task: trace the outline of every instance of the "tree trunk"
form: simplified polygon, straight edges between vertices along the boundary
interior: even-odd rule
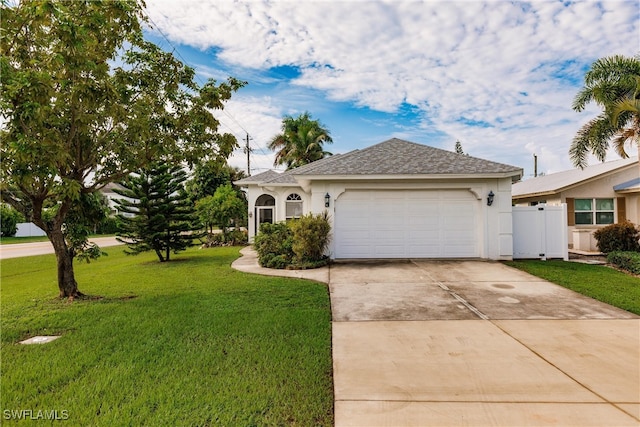
[[[73,267],[73,255],[67,247],[62,230],[52,230],[47,234],[54,248],[57,261],[59,296],[61,298],[67,298],[71,301],[75,298],[85,296],[78,289]]]

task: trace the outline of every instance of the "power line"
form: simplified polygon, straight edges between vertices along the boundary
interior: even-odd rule
[[[220,111],[224,114],[243,131],[246,136],[246,147],[242,148],[243,152],[247,154],[247,167],[248,173],[250,176],[250,163],[252,154],[255,150],[250,144],[250,132],[233,116],[225,109],[223,107]],[[150,22],[152,27],[158,32],[171,48],[173,53],[175,53],[182,62],[190,66],[190,63],[184,58],[180,52],[149,15],[145,7],[143,13]],[[244,139],[237,135],[233,128],[219,118],[217,118],[219,123],[229,129],[229,130],[236,138],[239,141]],[[262,146],[257,145],[256,147],[263,156],[268,157],[269,155]],[[195,77],[203,86],[205,83],[200,76],[196,73]],[[269,168],[253,168],[259,170]],[[169,19],[167,16],[163,14],[164,18]],[[191,68],[195,70],[195,66]]]
[[[150,21],[152,25],[151,27],[155,29],[169,45],[172,49],[172,53],[175,53],[182,62],[187,65],[191,66],[189,62],[184,58],[180,52],[163,32],[151,17],[145,8],[143,12],[146,18]],[[223,107],[220,111],[227,116],[246,134],[250,133],[228,112]],[[238,137],[231,127],[223,122],[218,118],[217,119],[220,123],[226,126],[237,139],[243,139]],[[195,77],[202,85],[206,84],[196,72]],[[166,15],[162,14],[164,18],[169,19]],[[195,70],[195,66],[191,68]]]

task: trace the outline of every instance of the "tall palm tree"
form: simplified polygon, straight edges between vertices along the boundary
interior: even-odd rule
[[[296,118],[288,116],[283,117],[282,129],[282,133],[274,136],[268,146],[269,149],[276,151],[276,155],[274,165],[286,165],[288,169],[295,168],[323,158],[333,154],[324,150],[323,144],[333,142],[327,129],[317,120],[312,120],[310,113],[306,112]]]
[[[569,152],[572,161],[576,167],[584,168],[587,164],[587,155],[592,152],[598,160],[604,161],[606,157],[606,152],[611,143],[616,152],[623,158],[629,157],[625,149],[626,143],[635,144],[640,152],[640,113],[638,108],[640,95],[640,55],[632,58],[619,55],[597,59],[585,76],[585,85],[578,93],[573,102],[573,110],[581,112],[590,102],[594,102],[603,108],[602,113],[582,126],[573,139]]]

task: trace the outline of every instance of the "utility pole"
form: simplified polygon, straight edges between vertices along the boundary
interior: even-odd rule
[[[247,157],[247,176],[251,176],[250,167],[250,152],[252,151],[249,144],[250,138],[248,132],[246,135],[246,145],[244,148],[244,152],[246,153]]]

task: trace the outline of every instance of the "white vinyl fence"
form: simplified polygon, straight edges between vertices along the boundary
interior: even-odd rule
[[[17,232],[15,236],[18,237],[45,236],[47,234],[33,223],[17,223]]]
[[[566,204],[558,205],[546,205],[542,204],[535,206],[519,206],[513,207],[513,259],[538,259],[561,258],[568,261],[568,242],[567,209]]]

